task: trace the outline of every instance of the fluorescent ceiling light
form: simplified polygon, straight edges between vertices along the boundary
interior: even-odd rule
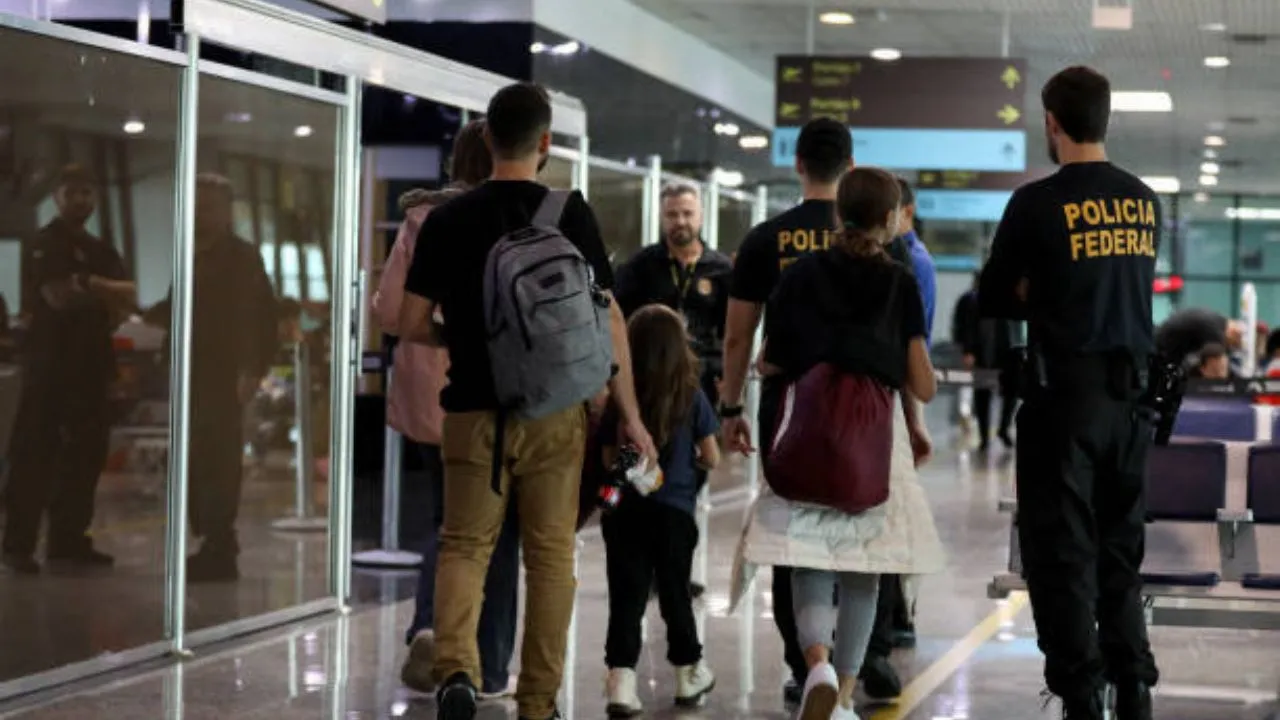
[[[1169,93],[1161,91],[1114,91],[1111,98],[1112,110],[1116,112],[1171,112],[1173,108],[1172,98]]]
[[[295,128],[294,133],[295,137],[302,138],[310,137],[313,133],[313,129],[307,125],[302,125]]]
[[[1212,187],[1218,185],[1218,178],[1214,175],[1206,175],[1200,175],[1199,181],[1200,185]]]
[[[1224,56],[1210,56],[1204,58],[1204,64],[1206,68],[1219,69],[1228,67],[1231,63],[1230,59]]]
[[[737,171],[728,171],[717,167],[713,172],[712,177],[713,181],[720,185],[727,187],[738,187],[742,185],[744,181],[744,177],[742,173]]]
[[[1220,147],[1225,146],[1226,142],[1221,136],[1212,135],[1205,137],[1204,142],[1205,146],[1210,147]]]
[[[1092,25],[1094,29],[1109,30],[1131,30],[1133,25],[1133,12],[1132,7],[1114,7],[1102,6],[1095,3],[1092,18]]]
[[[141,120],[132,119],[124,123],[123,127],[123,131],[128,134],[135,135],[145,132],[146,126]]]
[[[1210,197],[1208,193],[1202,192],[1196,192],[1193,197],[1194,201],[1198,203],[1203,203],[1208,202]]]
[[[900,59],[902,55],[901,51],[893,48],[879,48],[871,51],[870,56],[874,59],[879,61],[890,62]]]
[[[1203,174],[1216,175],[1220,173],[1220,165],[1215,162],[1205,162],[1201,164],[1200,169]]]
[[[541,54],[547,50],[547,44],[540,42],[533,42],[530,46],[530,52],[533,54]]]
[[[1178,193],[1180,190],[1180,182],[1176,177],[1166,176],[1147,176],[1140,179],[1157,193]]]
[[[550,48],[550,53],[554,55],[566,56],[576,54],[580,49],[580,45],[577,41],[572,40],[556,45]]]
[[[729,122],[724,123],[716,123],[714,127],[714,132],[719,135],[734,137],[738,136],[740,133],[740,128],[737,124]]]
[[[1224,213],[1228,219],[1251,220],[1264,220],[1271,221],[1280,220],[1280,208],[1269,208],[1242,207],[1238,208],[1227,208]]]
[[[238,124],[247,123],[252,121],[252,115],[247,112],[232,112],[234,113],[229,113],[225,116],[225,120],[230,123],[234,123]]]
[[[819,15],[819,21],[824,24],[833,25],[851,25],[855,24],[856,20],[854,16],[847,12],[841,12],[834,11],[830,12],[825,12]]]
[[[1206,148],[1203,154],[1204,158],[1208,160],[1214,160],[1218,159],[1219,155],[1217,151],[1213,149]]]
[[[1228,29],[1225,23],[1217,22],[1208,23],[1201,26],[1201,30],[1208,32],[1224,32]]]
[[[767,147],[769,142],[768,138],[763,135],[748,135],[740,138],[739,143],[740,147],[744,149],[761,149]]]

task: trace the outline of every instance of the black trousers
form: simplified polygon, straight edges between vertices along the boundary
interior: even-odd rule
[[[1031,392],[1017,416],[1019,442],[1016,453],[1018,526],[1024,577],[1028,587],[1041,651],[1045,656],[1045,677],[1049,690],[1062,698],[1080,698],[1101,686],[1102,682],[1156,684],[1159,674],[1150,649],[1142,605],[1140,568],[1144,554],[1144,476],[1152,429],[1133,401],[1118,400],[1106,390],[1106,370],[1088,367],[1071,367],[1051,383],[1052,390]]]
[[[237,556],[239,549],[235,526],[240,506],[243,480],[243,406],[236,401],[210,402],[211,397],[236,398],[234,387],[219,396],[208,388],[199,388],[193,394],[188,469],[190,488],[189,516],[194,536],[203,538],[202,553]]]
[[[615,510],[602,517],[602,531],[605,542],[609,605],[605,663],[610,668],[636,668],[641,652],[641,626],[652,588],[656,582],[660,611],[667,628],[668,660],[674,666],[693,665],[702,659],[702,647],[699,641],[690,592],[689,580],[698,531],[694,518],[682,510],[645,498],[629,496]]]
[[[5,554],[31,556],[36,549],[42,520],[48,515],[48,553],[53,556],[73,554],[90,546],[88,532],[94,515],[96,490],[108,454],[111,425],[106,383],[76,383],[73,377],[36,375],[24,384],[10,444],[10,478],[6,488],[7,520],[3,545]]]
[[[984,445],[989,442],[991,425],[990,420],[993,391],[989,389],[975,389],[973,410],[979,429],[979,436]],[[1001,409],[997,433],[1005,434],[1011,427],[1018,400],[1013,394],[1002,389],[1001,394]]]
[[[910,616],[902,589],[901,576],[895,575],[881,575],[875,620],[867,651],[868,656],[889,657],[893,649],[894,631],[899,630],[906,630],[910,628]]]

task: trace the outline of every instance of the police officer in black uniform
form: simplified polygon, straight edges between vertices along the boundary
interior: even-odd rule
[[[1049,690],[1062,699],[1066,719],[1103,720],[1106,682],[1115,686],[1117,720],[1151,719],[1151,688],[1159,678],[1145,628],[1139,571],[1144,555],[1144,472],[1153,429],[1140,402],[1153,349],[1152,288],[1162,215],[1157,197],[1142,181],[1108,162],[1104,145],[1110,110],[1110,84],[1092,68],[1071,67],[1055,75],[1041,90],[1050,158],[1062,167],[1054,175],[1018,189],[1008,204],[981,277],[978,299],[984,316],[1027,320],[1029,329],[1016,455],[1018,523],[1024,578],[1028,586]]]
[[[641,250],[618,269],[616,276],[616,297],[625,317],[647,304],[663,304],[684,316],[693,347],[702,365],[702,388],[714,405],[718,403],[718,385],[722,372],[722,345],[732,263],[726,255],[706,247],[701,235],[703,212],[697,187],[686,184],[674,184],[663,189],[660,200],[662,243]]]

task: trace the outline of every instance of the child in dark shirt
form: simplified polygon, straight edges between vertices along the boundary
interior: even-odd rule
[[[652,587],[656,584],[660,609],[668,630],[668,659],[676,669],[676,704],[696,708],[714,686],[714,676],[704,663],[692,606],[689,579],[698,532],[694,516],[699,487],[697,470],[711,470],[719,463],[718,422],[709,400],[700,387],[698,362],[692,353],[682,318],[665,306],[649,305],[633,314],[627,328],[640,415],[658,447],[662,486],[646,497],[629,490],[617,508],[604,516],[601,524],[606,547],[609,597],[609,617],[606,644],[608,715],[615,718],[636,716],[643,711],[637,694],[635,669],[641,651],[641,625]],[[617,450],[612,437],[602,438],[606,466],[612,463]],[[603,422],[606,431],[617,423]]]

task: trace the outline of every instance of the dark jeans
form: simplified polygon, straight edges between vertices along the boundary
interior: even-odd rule
[[[235,527],[240,506],[243,481],[243,406],[236,402],[201,402],[200,397],[235,397],[235,388],[229,388],[217,394],[211,388],[194,391],[190,436],[188,469],[190,485],[190,503],[189,514],[193,535],[204,539],[200,552],[207,555],[238,556],[239,549]]]
[[[48,552],[51,556],[75,554],[91,546],[88,533],[94,514],[96,490],[107,456],[111,428],[106,386],[89,383],[78,385],[71,378],[34,378],[24,386],[9,446],[10,474],[6,489],[7,521],[3,545],[5,554],[29,556],[36,551],[42,519],[48,514]]]
[[[1081,698],[1096,690],[1102,682],[1155,684],[1159,676],[1149,644],[1142,605],[1140,568],[1144,554],[1144,476],[1152,429],[1150,423],[1138,415],[1135,402],[1115,399],[1106,391],[1106,369],[1076,362],[1053,381],[1054,390],[1035,392],[1025,401],[1017,419],[1019,442],[1016,455],[1018,526],[1023,572],[1029,592],[1049,690],[1063,698]]]
[[[798,638],[792,598],[791,567],[774,566],[772,576],[772,596],[774,621],[784,645],[784,659],[796,683],[803,685],[809,671]],[[757,419],[759,448],[762,458],[766,456],[771,445],[779,407],[786,387],[785,381],[780,378],[767,378],[762,383],[759,409]]]
[[[990,441],[990,420],[993,391],[989,389],[975,389],[973,410],[978,425],[981,442],[985,445]],[[1014,388],[1002,380],[1001,385],[1001,409],[999,423],[997,431],[1000,436],[1006,434],[1011,427],[1018,401]]]
[[[702,657],[702,647],[698,638],[689,585],[689,579],[698,532],[694,518],[685,512],[659,502],[638,497],[627,497],[618,508],[602,517],[602,529],[606,550],[609,608],[605,663],[610,668],[636,668],[641,652],[641,623],[648,603],[651,587],[656,583],[660,611],[667,627],[668,661],[676,667],[696,664]]]
[[[506,689],[509,683],[509,668],[515,645],[519,572],[519,536],[515,502],[509,502],[506,518],[491,558],[485,581],[483,602],[476,641],[481,655],[482,691],[497,692]],[[440,528],[443,523],[443,467],[439,446],[418,444],[429,484],[432,510],[431,526],[424,541],[414,617],[405,641],[411,643],[417,632],[434,627],[435,615],[434,599]]]

